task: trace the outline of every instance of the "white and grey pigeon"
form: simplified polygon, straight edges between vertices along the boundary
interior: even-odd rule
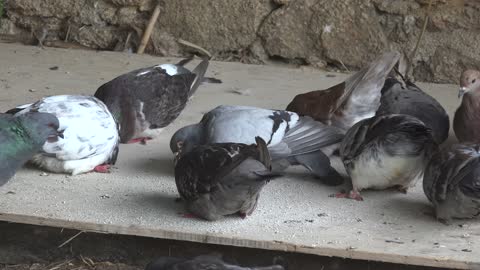
[[[201,83],[206,82],[220,83],[222,81],[212,78],[204,77],[210,62],[206,57],[191,71],[184,67],[192,58],[187,58],[176,64],[163,64],[135,70],[117,77],[99,87],[94,96],[103,101],[120,124],[121,128],[120,133],[121,143],[134,143],[138,142],[145,144],[147,140],[157,137],[162,130],[176,119],[186,106],[187,102],[194,94]]]
[[[238,143],[221,143],[195,146],[191,151],[184,153],[180,152],[175,167],[175,178],[177,189],[181,197],[185,201],[187,210],[193,215],[210,221],[217,220],[224,216],[238,214],[243,218],[252,214],[256,207],[261,190],[268,181],[279,174],[272,173],[270,156],[265,141],[259,137],[255,137],[256,143],[249,145]]]
[[[392,76],[386,79],[381,92],[380,106],[376,112],[376,115],[395,114],[406,114],[417,118],[425,123],[432,130],[434,138],[437,144],[441,144],[448,138],[450,123],[448,114],[438,101],[423,91],[416,85],[410,81],[402,78],[404,80],[404,84]]]
[[[404,192],[422,176],[426,165],[437,146],[433,138],[432,131],[421,121],[414,117],[407,115],[393,114],[377,116],[363,120],[354,125],[346,134],[340,148],[340,155],[352,182],[352,190],[348,193],[341,193],[335,196],[340,197],[359,200],[363,200],[359,192],[364,189],[375,189],[380,190],[395,187]]]
[[[255,143],[255,137],[259,136],[266,141],[273,161],[273,170],[278,172],[291,165],[302,165],[329,185],[338,185],[343,183],[343,177],[331,166],[329,157],[344,137],[343,132],[338,128],[326,125],[316,121],[309,117],[300,117],[297,113],[281,110],[272,110],[254,107],[242,106],[229,106],[221,105],[205,114],[199,123],[183,127],[172,136],[170,143],[170,147],[173,153],[177,153],[181,147],[183,152],[188,152],[196,145],[228,142],[250,144]]]
[[[16,171],[39,151],[47,140],[51,142],[57,141],[59,137],[63,137],[62,133],[58,131],[59,125],[58,119],[54,115],[46,113],[27,113],[16,117],[9,114],[0,114],[0,186],[4,185],[15,175]]]
[[[454,218],[458,218],[463,219],[477,217],[480,213],[480,144],[456,144],[446,148],[432,156],[431,160],[426,168],[423,183],[423,189],[425,194],[429,200],[435,207],[436,218],[440,221],[447,224]]]
[[[56,116],[59,121],[59,130],[63,132],[64,138],[60,138],[56,141],[47,141],[43,146],[41,152],[33,156],[31,161],[40,167],[52,172],[63,173],[69,173],[73,175],[89,172],[93,170],[97,172],[108,172],[109,164],[115,164],[117,157],[119,140],[118,125],[106,106],[101,101],[96,98],[91,96],[73,95],[59,95],[46,97],[32,104],[23,105],[9,111],[6,113],[15,113],[16,117],[31,112],[41,112],[50,113]]]
[[[175,257],[161,257],[151,262],[146,266],[145,270],[284,270],[285,268],[280,265],[276,265],[261,267],[243,267],[226,263],[220,258],[216,256],[208,255],[202,255],[191,259]]]

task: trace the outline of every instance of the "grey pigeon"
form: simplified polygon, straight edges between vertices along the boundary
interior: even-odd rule
[[[208,79],[204,77],[210,61],[205,58],[191,71],[183,66],[193,58],[187,58],[176,64],[164,64],[135,70],[117,77],[99,87],[94,95],[104,102],[120,124],[121,128],[120,133],[121,143],[131,143],[140,142],[144,145],[147,140],[157,137],[162,129],[174,121],[180,114],[186,106],[187,102],[193,95],[201,83],[205,81],[214,82],[222,82],[212,78]]]
[[[146,266],[145,270],[284,270],[285,268],[280,265],[275,265],[263,267],[242,267],[225,263],[221,258],[214,256],[207,255],[203,255],[190,259],[175,257],[161,257],[151,262]]]
[[[438,220],[447,224],[453,218],[471,218],[480,215],[480,145],[476,144],[456,144],[442,150],[433,155],[430,162],[426,168],[423,183],[424,193],[435,208],[436,216]]]
[[[175,167],[175,179],[177,188],[181,197],[186,203],[187,210],[194,215],[207,220],[216,220],[224,216],[238,213],[243,218],[252,214],[256,207],[260,192],[263,187],[274,175],[271,171],[271,159],[266,144],[260,137],[255,137],[256,144],[249,145],[237,143],[223,143],[195,146],[191,151],[184,153],[180,152]]]
[[[460,87],[458,98],[463,97],[460,105],[455,114],[453,123],[455,135],[460,142],[467,142],[480,143],[480,71],[474,70],[467,70],[461,74]]]
[[[63,137],[62,133],[58,131],[59,124],[58,120],[54,115],[46,113],[29,113],[18,116],[13,116],[9,114],[0,114],[0,186],[4,185],[10,179],[14,176],[16,171],[31,158],[35,154],[39,151],[47,140],[53,142],[58,140],[58,137]]]
[[[52,172],[63,173],[69,173],[73,175],[94,171],[103,173],[108,172],[109,166],[115,163],[117,158],[119,141],[118,126],[108,109],[101,101],[92,96],[70,95],[47,96],[32,104],[23,105],[9,111],[7,113],[13,113],[17,116],[32,112],[44,112],[53,114],[58,118],[60,126],[59,130],[63,132],[64,137],[56,141],[47,141],[43,146],[41,152],[33,156],[32,162],[40,167]]]
[[[381,92],[380,106],[375,115],[398,114],[404,114],[413,116],[424,122],[426,126],[432,129],[433,136],[437,144],[440,144],[445,141],[448,137],[450,125],[448,114],[438,101],[423,91],[417,86],[409,80],[405,80],[403,84],[398,80],[393,77],[386,78],[386,80],[383,88]]]
[[[343,131],[335,127],[325,125],[308,117],[301,117],[296,113],[280,110],[273,110],[244,106],[219,106],[204,115],[199,123],[183,127],[174,134],[170,142],[170,147],[173,153],[178,152],[180,146],[186,153],[196,145],[229,142],[249,144],[255,143],[254,137],[260,136],[267,144],[273,160],[274,171],[280,172],[290,165],[302,165],[308,169],[316,176],[321,178],[326,184],[337,185],[343,183],[343,178],[335,169],[331,167],[329,158],[338,146],[343,137]]]
[[[346,131],[358,121],[374,116],[380,104],[381,90],[388,75],[399,60],[401,55],[396,51],[393,51],[384,53],[365,67],[352,75],[343,82],[324,90],[319,90],[297,95],[287,107],[286,110],[292,111],[304,116],[309,116],[316,120],[328,125],[336,126]]]
[[[384,189],[392,187],[396,187],[404,193],[413,182],[422,176],[425,166],[436,147],[431,130],[423,122],[412,116],[398,115],[382,115],[363,120],[354,125],[346,134],[340,149],[340,154],[352,182],[352,191],[347,194],[337,194],[337,197],[345,197],[358,200],[363,200],[359,192],[364,189]]]

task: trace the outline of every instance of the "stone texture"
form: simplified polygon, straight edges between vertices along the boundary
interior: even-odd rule
[[[310,0],[298,0],[273,12],[265,22],[259,33],[265,42],[265,48],[270,55],[280,56],[284,58],[303,58],[309,63],[317,63],[321,58],[329,62],[344,63],[350,66],[359,67],[371,60],[378,52],[384,50],[387,46],[387,40],[383,32],[372,4],[367,0],[352,0],[340,1],[320,0],[316,1]]]
[[[157,27],[172,34],[173,36],[184,39],[203,47],[214,54],[229,51],[237,51],[250,45],[256,38],[256,33],[259,26],[268,13],[271,11],[270,0],[218,0],[214,1],[210,0],[177,0],[175,1],[165,1],[160,15]]]
[[[167,56],[180,56],[192,50],[176,43],[181,38],[203,47],[211,52],[217,59],[234,60],[250,63],[267,64],[276,59],[300,65],[307,64],[317,68],[340,67],[344,64],[351,69],[359,68],[372,59],[380,52],[392,48],[410,56],[422,27],[429,0],[347,0],[343,1],[313,0],[181,0],[170,1],[163,0],[161,4],[161,13],[145,52]],[[113,49],[125,44],[126,37],[131,33],[127,47],[135,51],[157,0],[4,0],[6,11],[5,25],[0,29],[0,33],[10,35],[15,32],[24,32],[48,30],[47,39],[64,39],[68,28],[70,32],[69,40],[95,49]],[[409,61],[414,66],[411,70],[417,80],[456,83],[463,68],[480,68],[480,33],[480,0],[434,0],[428,27],[415,57]]]

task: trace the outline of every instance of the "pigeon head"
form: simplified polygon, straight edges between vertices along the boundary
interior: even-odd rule
[[[171,139],[170,144],[171,151],[176,155],[178,155],[181,153],[185,153],[189,152],[197,145],[203,144],[204,138],[204,134],[201,127],[197,123],[192,125],[186,126],[182,128],[175,132]]]
[[[460,87],[458,95],[459,98],[463,96],[465,93],[469,92],[471,93],[477,90],[479,95],[480,93],[480,71],[474,70],[467,70],[462,73],[460,80]]]
[[[43,144],[46,141],[50,142],[54,142],[58,141],[58,137],[63,138],[63,130],[59,131],[59,121],[57,117],[49,113],[34,112],[32,113],[28,113],[18,116],[18,118],[25,130],[29,133],[33,140],[39,144]]]

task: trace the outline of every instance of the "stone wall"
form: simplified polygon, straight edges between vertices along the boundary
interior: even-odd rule
[[[171,56],[185,55],[188,49],[176,43],[178,38],[192,42],[210,51],[216,59],[240,61],[251,63],[267,63],[274,60],[310,65],[321,68],[329,66],[359,68],[382,51],[394,47],[409,56],[420,33],[429,0],[212,0],[164,0],[159,18],[146,52],[158,55]],[[40,36],[44,35],[46,40],[64,40],[68,31],[68,42],[77,43],[88,48],[114,50],[135,49],[156,2],[152,0],[4,0],[6,11],[0,29],[0,34],[14,34],[22,31],[33,32]],[[418,52],[413,61],[413,72],[416,79],[424,81],[445,82],[457,82],[461,70],[468,67],[480,68],[480,0],[433,0],[431,19]]]

